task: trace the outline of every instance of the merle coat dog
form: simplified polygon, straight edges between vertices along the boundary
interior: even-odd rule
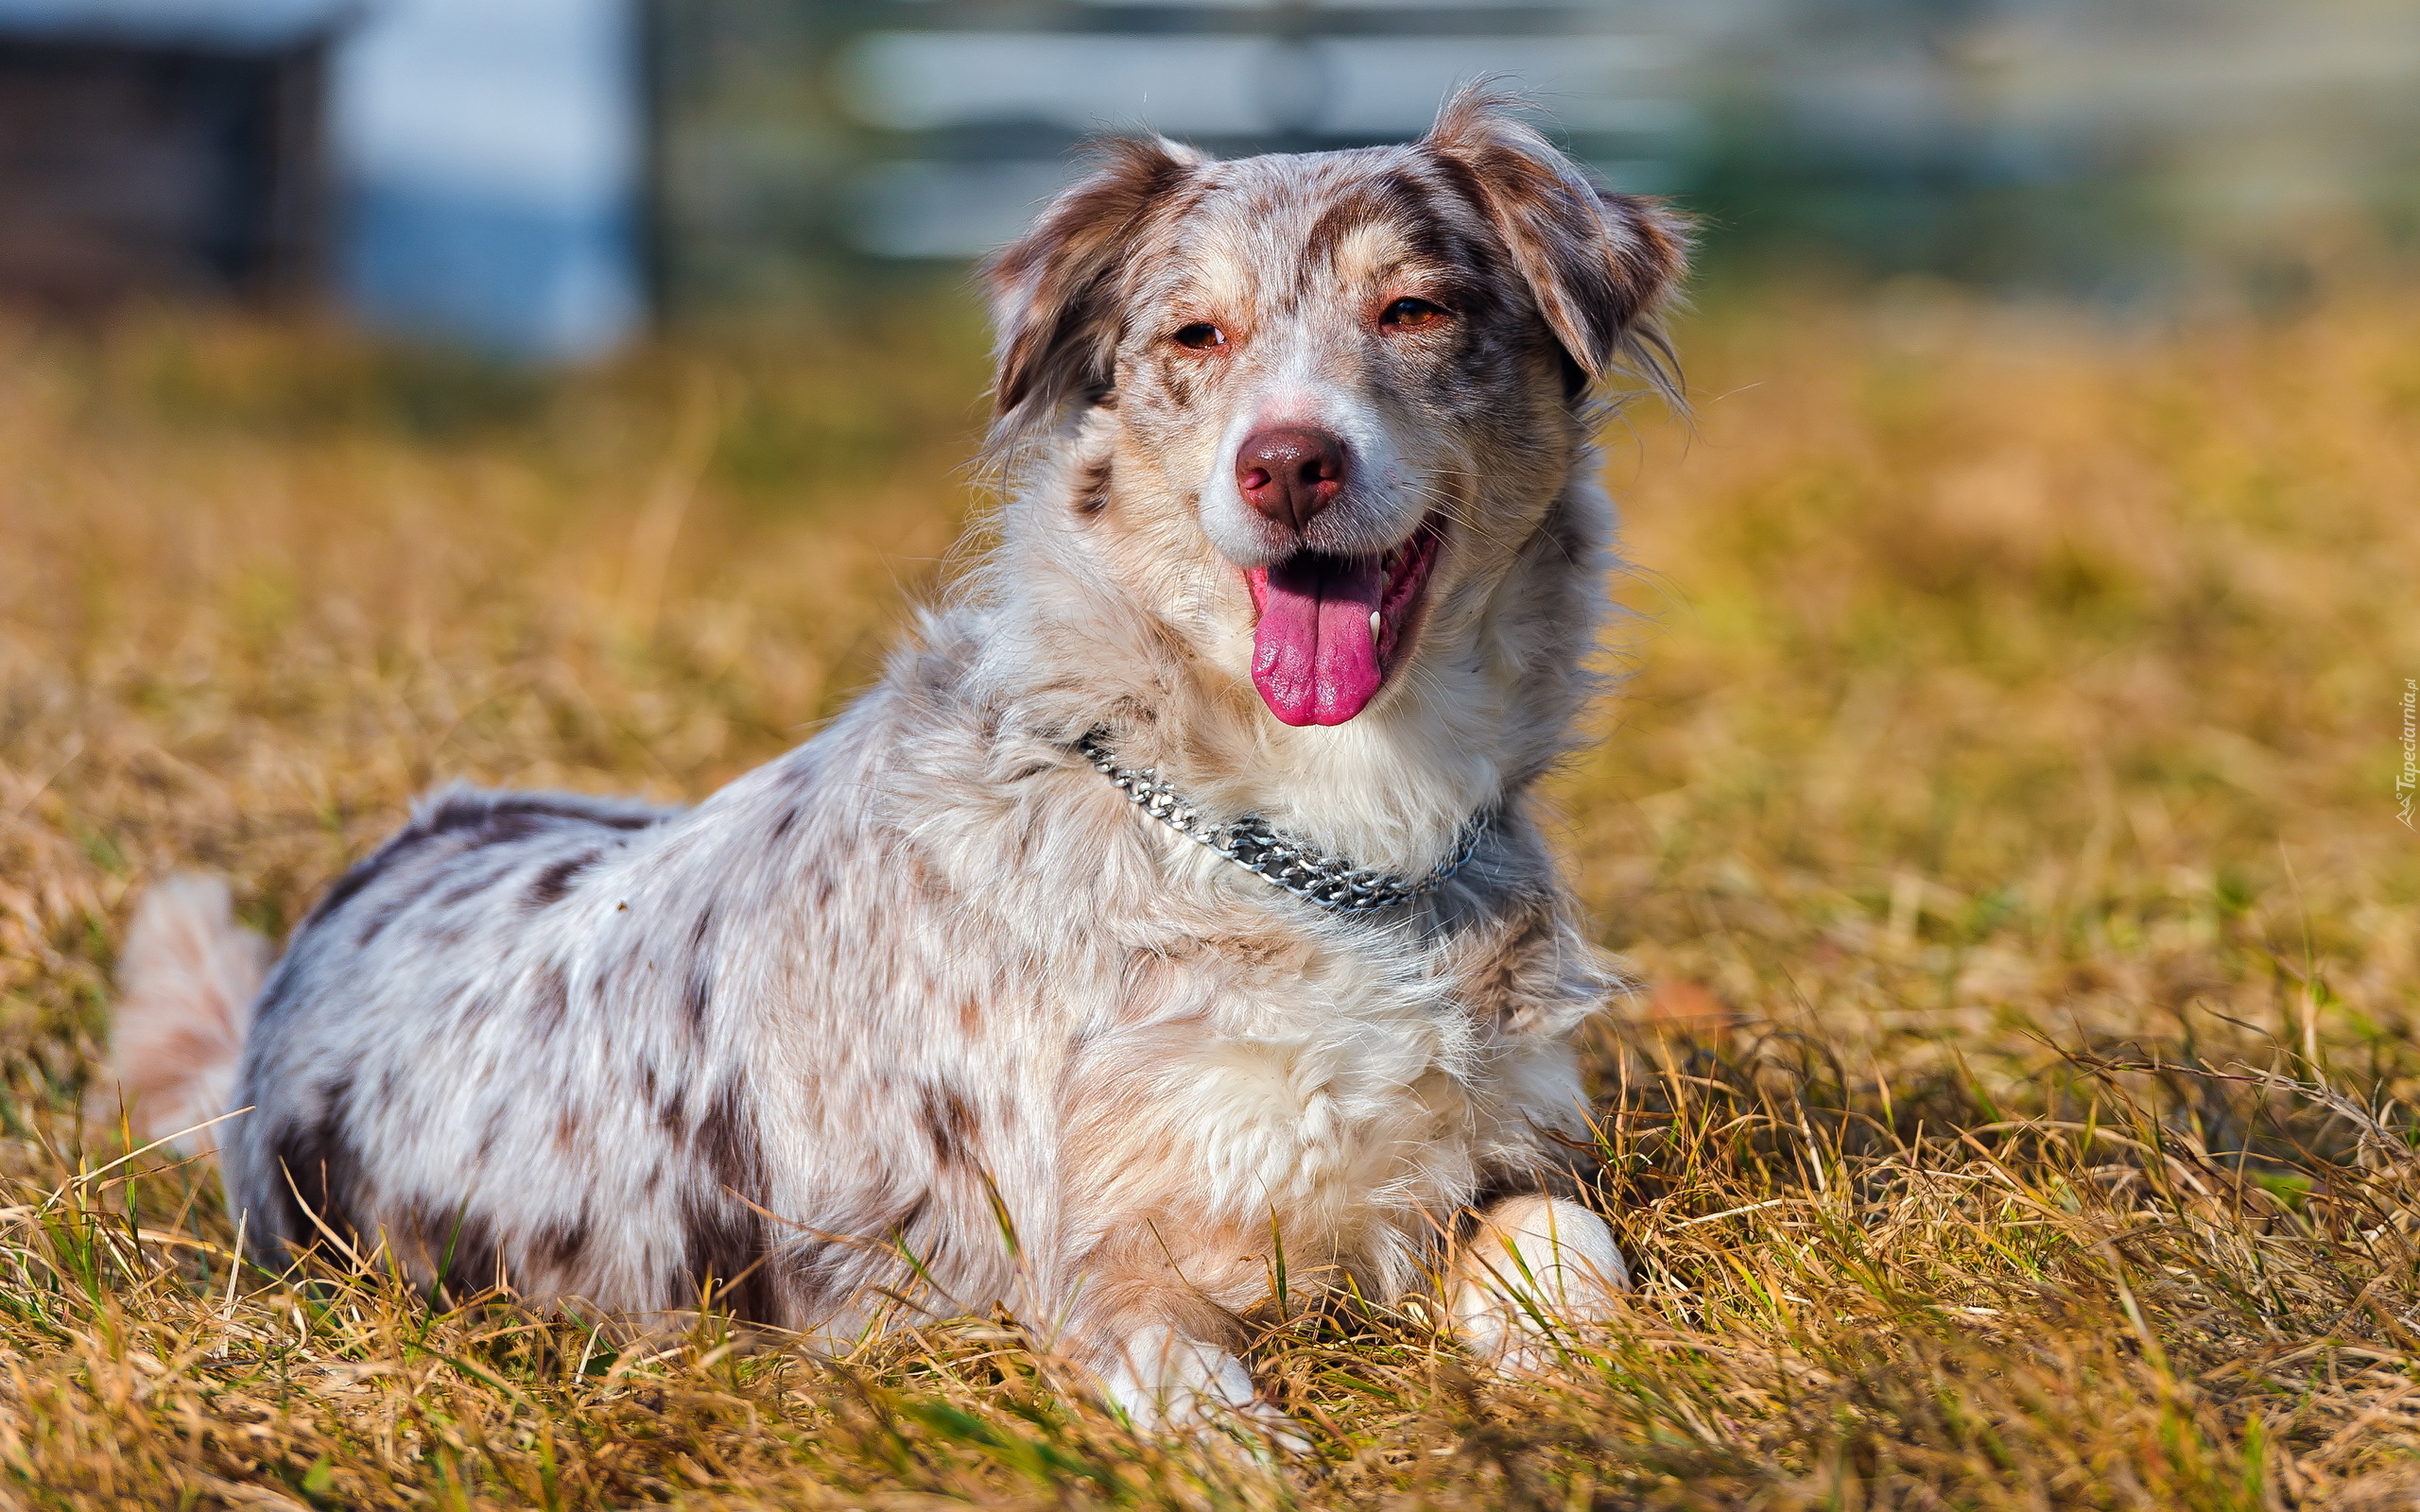
[[[1609,372],[1666,372],[1651,317],[1682,264],[1674,226],[1649,201],[1601,193],[1534,131],[1487,99],[1464,95],[1413,146],[1218,163],[1164,140],[1121,141],[988,268],[999,336],[995,446],[1009,479],[1000,541],[845,714],[810,742],[685,810],[553,794],[447,789],[331,888],[276,962],[229,918],[224,885],[191,878],[155,889],[129,937],[117,1041],[119,1078],[144,1126],[163,1135],[242,1108],[211,1129],[255,1257],[278,1264],[305,1247],[394,1261],[445,1285],[641,1314],[715,1304],[826,1341],[876,1326],[902,1295],[939,1314],[1005,1305],[1140,1422],[1272,1417],[1234,1354],[1281,1242],[1294,1284],[1399,1297],[1432,1284],[1474,1349],[1518,1364],[1547,1318],[1600,1315],[1626,1277],[1607,1224],[1553,1182],[1585,1114],[1570,1034],[1612,989],[1533,819],[1533,784],[1571,740],[1609,574],[1612,523],[1591,438]]]

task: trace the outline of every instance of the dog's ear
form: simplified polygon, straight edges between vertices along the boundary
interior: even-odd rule
[[[1499,235],[1569,362],[1578,387],[1625,363],[1672,398],[1679,397],[1668,351],[1651,318],[1685,270],[1685,236],[1680,219],[1652,199],[1603,191],[1536,129],[1510,113],[1507,99],[1467,89],[1450,99],[1422,145],[1463,186]]]
[[[1198,153],[1165,139],[1115,139],[1098,144],[1097,167],[1052,200],[1028,234],[995,255],[985,267],[997,341],[994,399],[997,424],[1011,432],[1054,414],[1070,398],[1109,387],[1118,331],[1118,273],[1152,215],[1208,161]]]

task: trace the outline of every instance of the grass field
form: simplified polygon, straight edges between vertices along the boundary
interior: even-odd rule
[[[2420,839],[2397,816],[2408,691],[2420,673],[2420,288],[2350,284],[2290,321],[2113,331],[2054,310],[1981,308],[1937,290],[1729,300],[1686,322],[1694,425],[1641,408],[1611,438],[1635,571],[1616,655],[1635,675],[1558,790],[1570,861],[1603,936],[1644,984],[1592,1037],[1608,1211],[1642,1272],[1633,1309],[1538,1383],[1477,1383],[1421,1316],[1270,1310],[1257,1366],[1320,1442],[1296,1465],[1137,1441],[1093,1410],[1063,1406],[1012,1331],[981,1318],[892,1336],[826,1364],[715,1324],[644,1345],[497,1305],[445,1312],[375,1276],[302,1292],[236,1272],[215,1178],[78,1128],[74,1112],[107,1032],[112,947],[145,882],[182,866],[228,873],[250,919],[278,933],[441,777],[695,797],[799,739],[867,680],[908,600],[942,581],[964,513],[983,358],[968,307],[945,299],[543,383],[301,335],[164,316],[75,338],[0,326],[0,1503],[27,1505],[848,1506],[1826,1507],[2411,1507],[2420,1497]]]

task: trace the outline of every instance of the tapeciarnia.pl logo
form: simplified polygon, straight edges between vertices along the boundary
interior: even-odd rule
[[[2414,829],[2414,805],[2415,788],[2420,788],[2420,679],[2406,679],[2400,702],[2402,764],[2395,783],[2398,804],[2398,819],[2409,829]]]

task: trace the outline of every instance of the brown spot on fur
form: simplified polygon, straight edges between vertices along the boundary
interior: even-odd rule
[[[676,1088],[671,1095],[655,1106],[656,1120],[661,1130],[676,1143],[685,1143],[692,1135],[685,1100],[682,1092]]]
[[[764,1220],[749,1204],[761,1204],[767,1196],[763,1154],[753,1117],[739,1082],[726,1082],[697,1122],[693,1143],[695,1154],[717,1191],[695,1194],[683,1206],[684,1258],[689,1298],[712,1281],[717,1299],[736,1316],[759,1322],[780,1323],[781,1298],[776,1278],[768,1270],[769,1237]]]
[[[318,1116],[307,1123],[288,1124],[268,1138],[268,1150],[279,1177],[271,1204],[281,1214],[275,1234],[266,1236],[272,1250],[280,1238],[302,1253],[326,1246],[328,1231],[359,1253],[361,1231],[354,1215],[361,1195],[361,1165],[344,1131],[354,1072],[348,1067],[322,1089]]]
[[[305,920],[305,928],[335,914],[403,859],[435,839],[453,841],[458,850],[470,850],[518,839],[566,823],[589,824],[629,833],[660,823],[660,816],[628,814],[546,795],[508,795],[458,791],[446,795],[383,843],[376,851],[347,870],[319,902]],[[369,929],[372,936],[389,921],[381,919]],[[493,881],[490,876],[470,890],[473,894]],[[457,902],[470,894],[458,892],[448,897]]]
[[[1268,933],[1227,935],[1205,939],[1201,942],[1204,951],[1235,963],[1264,972],[1272,971],[1296,975],[1307,971],[1315,952],[1309,943],[1290,933],[1272,931]]]
[[[508,1284],[492,1223],[464,1205],[447,1211],[418,1204],[406,1210],[403,1221],[411,1242],[421,1255],[421,1266],[441,1290],[448,1303],[457,1306]]]
[[[513,834],[529,833],[528,821],[549,820],[595,824],[626,832],[649,828],[662,821],[659,816],[620,813],[545,794],[495,794],[459,791],[447,796],[402,833],[433,836],[465,829],[510,831]],[[499,833],[486,838],[510,837]]]
[[[572,882],[583,871],[596,864],[599,853],[592,850],[559,860],[543,868],[532,881],[524,898],[525,907],[534,912],[550,906],[567,895]]]
[[[912,850],[904,854],[903,874],[908,885],[922,899],[934,903],[945,902],[951,896],[951,891],[942,878]]]
[[[926,1083],[922,1091],[920,1110],[922,1122],[941,1164],[967,1162],[979,1136],[979,1125],[973,1108],[956,1090],[942,1084]]]
[[[705,946],[714,923],[714,911],[709,908],[701,911],[694,926],[689,945],[690,965],[683,1000],[685,1021],[692,1033],[702,1036],[711,1011],[714,978],[712,959]]]
[[[731,1201],[700,1196],[684,1205],[682,1220],[684,1245],[684,1275],[674,1306],[693,1305],[711,1287],[713,1300],[744,1320],[772,1324],[780,1323],[777,1291],[766,1270],[769,1257],[764,1222],[757,1214]]]
[[[550,1270],[560,1279],[576,1271],[593,1238],[592,1227],[584,1214],[569,1221],[560,1220],[542,1225],[530,1236],[527,1247],[528,1257],[539,1265]]]
[[[343,908],[346,903],[379,876],[393,858],[394,842],[390,841],[388,846],[346,870],[321,898],[305,921],[305,925],[330,916]]]
[[[1087,460],[1080,465],[1074,479],[1073,507],[1077,514],[1087,517],[1098,514],[1107,507],[1110,502],[1111,460],[1102,456]]]
[[[1542,966],[1550,976],[1558,934],[1551,917],[1533,912],[1504,922],[1501,933],[1467,969],[1463,997],[1475,1018],[1500,1028],[1506,1026],[1534,1001],[1533,978]]]
[[[355,938],[356,946],[367,946],[417,901],[413,894],[407,893],[389,900],[370,913]]]
[[[477,898],[494,886],[500,879],[496,869],[483,868],[473,878],[452,888],[438,898],[438,905],[442,908],[455,907]]]
[[[738,1081],[727,1082],[697,1123],[696,1149],[716,1182],[752,1200],[762,1201],[766,1181],[763,1154],[752,1112]]]

